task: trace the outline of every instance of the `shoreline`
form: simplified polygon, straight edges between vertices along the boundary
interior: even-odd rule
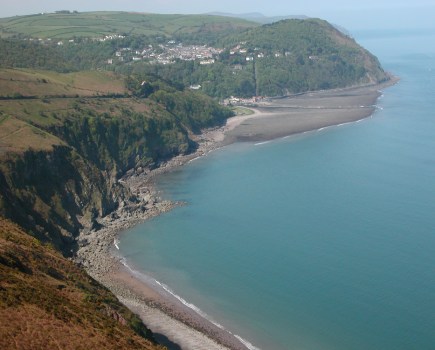
[[[84,266],[88,274],[110,289],[122,303],[141,316],[144,322],[156,335],[156,339],[170,348],[223,350],[228,349],[236,350],[257,349],[253,345],[230,332],[214,322],[193,305],[181,299],[166,286],[128,266],[124,258],[118,256],[116,246],[118,237],[128,229],[150,218],[168,211],[177,206],[182,204],[161,199],[154,183],[155,177],[175,169],[218,148],[237,142],[263,142],[309,131],[321,130],[323,128],[357,121],[371,116],[376,109],[375,103],[381,95],[380,90],[395,84],[399,80],[394,77],[389,81],[382,84],[306,93],[268,102],[252,108],[253,114],[233,117],[228,120],[225,126],[207,130],[200,135],[194,136],[199,145],[198,149],[192,154],[175,157],[157,168],[146,173],[143,169],[135,169],[119,180],[135,194],[138,200],[134,202],[123,202],[116,211],[97,221],[103,226],[97,231],[83,231],[78,238],[79,249],[75,260]]]

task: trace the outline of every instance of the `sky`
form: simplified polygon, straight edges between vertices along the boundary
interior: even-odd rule
[[[247,13],[258,12],[268,16],[287,15],[303,15],[325,19],[331,22],[345,27],[350,30],[389,28],[393,29],[402,28],[433,28],[435,24],[435,0],[304,0],[269,0],[265,1],[251,0],[221,0],[217,1],[203,0],[70,0],[61,1],[57,0],[0,0],[0,17],[6,17],[44,12],[52,12],[59,10],[95,11],[100,10],[132,11],[136,12],[197,14],[217,11],[232,13]]]

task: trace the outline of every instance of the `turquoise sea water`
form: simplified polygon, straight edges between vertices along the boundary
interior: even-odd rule
[[[435,30],[407,32],[356,32],[357,41],[377,55],[386,69],[401,77],[399,84],[386,90],[373,117],[359,122],[303,134],[259,145],[249,143],[232,145],[193,162],[176,172],[163,177],[159,183],[165,197],[189,203],[135,228],[121,236],[120,251],[131,264],[169,286],[177,294],[197,306],[216,321],[261,349],[317,349],[362,350],[435,349],[435,61]]]

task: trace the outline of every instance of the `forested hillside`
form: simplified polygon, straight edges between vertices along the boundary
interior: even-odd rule
[[[354,40],[343,34],[325,21],[316,19],[302,20],[295,19],[282,21],[225,37],[220,44],[225,47],[233,47],[243,42],[247,50],[257,57],[255,61],[256,76],[259,95],[274,95],[281,94],[286,91],[293,92],[334,88],[364,83],[379,83],[387,78],[378,61],[374,56],[357,44]],[[228,60],[230,63],[233,58],[229,54]]]
[[[232,112],[201,93],[181,89],[171,83],[154,77],[139,76],[127,78],[109,73],[85,72],[64,74],[42,71],[1,69],[4,87],[0,91],[0,214],[18,222],[43,241],[48,241],[69,256],[75,250],[76,236],[85,223],[90,226],[95,217],[105,215],[116,208],[121,200],[133,198],[117,181],[127,170],[137,167],[153,168],[161,161],[180,154],[186,154],[196,148],[196,143],[189,137],[189,133],[197,133],[203,128],[223,124]]]

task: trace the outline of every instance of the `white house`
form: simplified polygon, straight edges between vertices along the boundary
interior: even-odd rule
[[[213,59],[208,59],[210,60],[206,60],[200,61],[201,66],[202,65],[207,65],[215,63],[215,60]]]

